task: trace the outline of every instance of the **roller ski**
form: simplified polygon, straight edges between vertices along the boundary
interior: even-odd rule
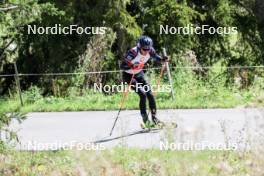
[[[142,122],[140,125],[143,130],[147,130],[156,129],[157,128],[155,124],[149,121],[145,122],[147,123]]]
[[[154,118],[153,117],[152,121],[146,120],[144,123],[144,121],[140,124],[141,128],[145,130],[166,129],[173,128],[177,128],[177,124],[174,122],[165,122],[158,120],[160,119]]]

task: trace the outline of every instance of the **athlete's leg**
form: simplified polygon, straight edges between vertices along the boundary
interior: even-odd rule
[[[156,124],[160,122],[157,118],[156,116],[157,112],[156,104],[155,99],[155,98],[151,89],[151,87],[148,83],[144,78],[145,77],[141,77],[141,79],[137,81],[141,83],[142,83],[143,90],[147,97],[149,102],[149,106],[152,118],[152,121]]]
[[[140,112],[144,123],[146,123],[148,120],[148,116],[146,110],[146,95],[144,91],[140,88],[137,87],[140,85],[138,81],[137,75],[135,75],[135,76],[131,83],[131,88],[138,94],[140,98],[139,105]],[[130,80],[131,82],[132,75],[124,72],[123,77],[124,82],[128,84],[129,84]]]

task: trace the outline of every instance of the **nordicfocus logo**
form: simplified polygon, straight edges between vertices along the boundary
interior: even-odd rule
[[[101,151],[106,149],[105,145],[92,143],[86,142],[70,141],[68,142],[56,141],[48,143],[44,142],[34,141],[27,141],[27,142],[22,144],[20,147],[21,149],[32,150],[34,151],[35,150],[43,151],[48,150],[82,150],[97,151]]]
[[[103,85],[101,82],[100,84],[94,83],[94,92],[114,93],[115,92],[125,92],[127,89],[129,87],[129,89],[130,92],[135,90],[136,91],[142,90],[146,92],[150,91],[150,90],[154,92],[164,92],[168,93],[171,92],[171,86],[169,85],[144,85],[141,83],[136,83],[135,85],[131,85],[130,88],[126,83],[122,83],[119,85]]]
[[[203,141],[198,143],[196,142],[191,141],[181,142],[175,142],[169,143],[168,141],[164,142],[165,141],[160,141],[160,144],[159,149],[162,150],[166,151],[167,150],[174,150],[195,151],[207,150],[220,151],[234,151],[238,150],[239,144],[235,143],[227,143],[229,144],[221,143],[212,143],[208,141]]]
[[[60,35],[69,35],[76,34],[80,35],[84,34],[89,35],[102,35],[106,33],[107,27],[84,27],[76,25],[64,26],[63,26],[60,24],[55,24],[54,26],[50,27],[46,27],[34,25],[27,25],[27,32],[29,35],[32,34],[37,34],[41,35],[45,34]]]
[[[237,27],[218,27],[216,28],[208,25],[196,26],[192,25],[194,24],[188,24],[187,26],[183,27],[178,27],[166,25],[160,25],[160,34],[177,34],[182,35],[180,34],[187,35],[194,35],[192,34],[201,35],[208,34],[212,35],[216,34],[220,35],[224,35],[237,34],[238,32],[238,31]]]

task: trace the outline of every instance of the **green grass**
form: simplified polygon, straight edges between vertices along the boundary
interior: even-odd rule
[[[55,175],[77,175],[77,173],[74,169],[74,162],[68,155],[66,151],[52,152],[21,152],[10,150],[0,154],[1,158],[0,163],[0,175],[5,176],[24,176]]]
[[[73,150],[69,151],[45,152],[25,152],[11,151],[1,154],[0,167],[0,174],[4,176],[6,175],[10,176],[15,175],[21,176],[34,175],[60,175],[64,176],[77,175],[109,175],[122,176],[126,175],[147,176],[166,176],[170,175],[177,176],[185,176],[189,175],[204,176],[204,175],[217,176],[221,175],[226,176],[259,175],[261,175],[263,168],[263,158],[259,157],[253,153],[249,152],[239,153],[240,152],[222,151],[161,151],[157,149],[149,149],[145,150],[134,148],[130,149],[126,148],[115,148],[110,150],[96,151],[77,151]]]
[[[244,161],[239,160],[239,154],[234,152],[204,151],[170,151],[150,150],[130,149],[118,148],[109,153],[105,154],[112,160],[119,165],[121,165],[121,169],[128,171],[134,175],[177,175],[181,176],[188,175],[218,175],[221,171],[220,165],[223,161],[227,165],[233,168],[237,167],[239,169],[234,169],[232,172],[236,173],[237,175],[241,175],[245,173],[246,167]]]
[[[197,89],[193,88],[189,88],[189,90],[182,89],[178,90],[175,90],[176,99],[172,100],[169,93],[159,93],[156,97],[157,105],[159,109],[173,108],[231,108],[239,106],[243,106],[248,107],[248,106],[257,107],[264,105],[264,90],[258,92],[250,91],[242,91],[238,92],[227,89],[216,90],[212,89],[201,88]],[[18,98],[0,99],[0,112],[11,112],[15,111],[28,112],[39,112],[62,111],[74,111],[97,110],[115,110],[119,108],[120,103],[122,95],[121,93],[110,95],[106,95],[99,93],[89,93],[84,96],[80,97],[67,97],[63,98],[59,97],[41,97],[38,99],[29,102],[25,101],[25,105],[21,108],[20,102]],[[128,97],[124,107],[127,109],[138,109],[139,98],[135,92],[131,92]],[[24,94],[23,98],[27,101],[27,97]]]
[[[264,80],[262,76],[260,76],[252,82],[250,86],[242,89],[240,84],[232,83],[227,84],[227,80],[226,76],[221,76],[223,71],[216,68],[207,73],[206,79],[194,74],[194,72],[190,70],[175,70],[173,73],[175,100],[171,99],[170,93],[158,92],[156,95],[156,100],[158,109],[174,108],[231,108],[239,106],[248,107],[264,107]],[[99,110],[115,110],[119,109],[120,102],[122,98],[122,93],[115,93],[111,95],[108,95],[90,90],[82,90],[82,96],[79,95],[80,90],[76,87],[70,87],[70,86],[63,91],[58,88],[57,94],[64,97],[55,97],[53,96],[43,97],[41,88],[32,85],[28,90],[23,92],[23,99],[25,103],[24,107],[20,106],[19,98],[16,93],[12,94],[7,97],[0,97],[0,112],[9,112],[18,111],[27,112],[72,111]],[[138,109],[139,99],[138,95],[131,91],[125,103],[125,109]],[[151,85],[156,85],[158,75],[154,73],[148,74]],[[169,83],[168,82],[166,74],[160,85],[164,86]]]

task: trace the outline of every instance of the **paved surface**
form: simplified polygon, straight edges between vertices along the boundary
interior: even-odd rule
[[[80,149],[84,147],[87,149],[102,149],[120,145],[142,148],[179,149],[185,150],[192,149],[198,150],[202,147],[214,147],[210,149],[221,147],[236,147],[240,149],[255,145],[259,145],[264,135],[264,109],[194,109],[192,110],[161,110],[157,113],[160,119],[167,122],[177,122],[179,128],[173,129],[165,129],[148,132],[142,131],[140,127],[141,118],[138,111],[122,111],[120,118],[111,137],[109,135],[110,130],[116,115],[118,111],[100,111],[78,112],[60,112],[38,113],[29,113],[27,119],[21,125],[14,121],[10,127],[17,132],[20,140],[20,144],[15,147],[21,150],[55,150],[66,146]]]

